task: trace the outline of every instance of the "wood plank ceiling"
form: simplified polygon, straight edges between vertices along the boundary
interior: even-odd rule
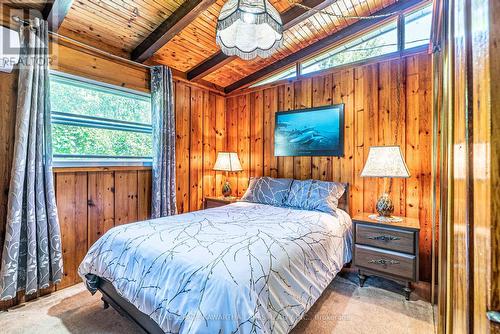
[[[262,68],[299,50],[304,47],[341,29],[357,21],[352,19],[348,22],[344,19],[338,19],[322,13],[318,13],[285,31],[283,47],[271,57],[266,59],[257,58],[248,62],[237,57],[224,66],[202,78],[219,86],[225,87]],[[219,0],[155,54],[151,59],[155,63],[165,64],[184,72],[188,71],[220,50],[215,43],[215,30],[216,20],[224,1]],[[333,13],[345,15],[368,15],[392,4],[396,0],[338,0],[325,9]],[[291,7],[293,2],[286,0],[275,0],[270,2],[282,13]]]
[[[58,33],[115,54],[128,57],[134,49],[184,2],[183,0],[170,0],[166,1],[156,0],[75,0]]]
[[[130,58],[135,49],[156,29],[187,1],[180,0],[74,0],[72,5],[58,32],[66,36],[120,56]],[[245,61],[238,58],[231,58],[221,67],[204,76],[203,80],[221,87],[225,87],[301,49],[354,23],[356,19],[345,19],[317,13],[285,30],[283,47],[271,57],[264,59],[257,58],[250,61]],[[150,57],[146,62],[167,65],[179,71],[187,73],[198,65],[220,52],[215,42],[215,31],[216,21],[222,6],[226,0],[215,0],[204,4],[210,6]],[[396,2],[396,0],[330,0],[326,10],[335,14],[364,16],[369,15]],[[293,9],[295,0],[269,0],[282,14]],[[18,5],[24,1],[9,1]],[[43,7],[43,0],[39,6],[41,11]]]

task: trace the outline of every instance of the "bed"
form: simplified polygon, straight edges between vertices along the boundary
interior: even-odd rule
[[[288,333],[302,318],[345,264],[351,261],[352,223],[347,211],[347,190],[339,202],[339,207],[334,214],[244,202],[239,202],[226,206],[120,226],[111,229],[92,246],[79,267],[79,273],[92,293],[101,291],[105,307],[110,304],[123,315],[133,321],[146,333]]]

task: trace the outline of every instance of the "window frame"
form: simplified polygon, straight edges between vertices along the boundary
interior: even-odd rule
[[[407,18],[417,12],[422,10],[427,7],[431,8],[430,15],[431,13],[431,21],[432,19],[432,15],[433,9],[432,2],[428,3],[427,1],[425,4],[417,6],[414,8],[405,12],[400,15],[401,22],[401,26],[400,28],[402,37],[402,43],[401,47],[402,51],[416,49],[422,47],[426,47],[427,49],[429,44],[418,45],[414,47],[406,47],[407,40],[405,35],[406,33],[406,24],[414,21],[417,20],[423,16],[419,17],[407,22]],[[429,42],[431,37],[432,32],[430,28],[429,38]]]
[[[131,132],[136,133],[144,133],[153,135],[152,118],[151,119],[151,124],[137,122],[118,120],[110,118],[84,115],[80,114],[55,111],[51,105],[51,125],[57,124],[62,125],[73,126]],[[53,167],[94,167],[127,166],[151,166],[153,157],[145,156],[123,156],[101,155],[55,154],[53,151],[52,155],[53,163]],[[141,99],[151,101],[151,94],[124,87],[122,87],[83,77],[54,70],[50,70],[49,73],[51,82],[55,76],[59,80],[69,82],[74,86],[80,86],[86,89],[90,88],[109,94],[111,90],[114,94],[128,97],[133,94]]]
[[[396,44],[389,46],[395,46],[399,49],[399,25],[396,18],[394,18],[376,25],[356,36],[349,41],[345,41],[343,42],[328,48],[317,54],[300,61],[299,67],[301,76],[306,76],[320,72],[338,68],[362,62],[368,61],[372,59],[379,58],[392,54],[399,53],[399,50],[382,54],[382,55],[375,56],[335,66],[310,72],[303,74],[303,70],[306,65],[309,66],[322,61],[330,57],[346,51],[352,48],[356,48],[360,45],[391,31],[396,30]],[[373,32],[383,27],[391,25],[392,23],[394,28],[381,32],[369,36]],[[306,64],[314,58],[318,58],[314,63]],[[347,47],[345,46],[359,39],[359,41]],[[331,55],[323,57],[323,56],[331,52],[333,52]],[[343,49],[336,52],[334,51],[343,47]],[[370,37],[365,39],[366,35]]]
[[[421,53],[429,50],[429,45],[425,44],[405,49],[405,17],[406,17],[428,6],[432,6],[432,1],[426,1],[413,7],[401,12],[396,16],[391,17],[376,24],[355,35],[345,39],[338,43],[329,46],[324,49],[294,63],[297,69],[295,77],[273,81],[262,84],[260,83],[274,76],[278,76],[281,72],[285,71],[293,65],[289,65],[284,69],[280,69],[265,77],[249,85],[250,88],[264,87],[268,85],[275,85],[281,83],[293,81],[333,72],[346,68],[393,59],[406,57],[415,54]],[[388,24],[395,20],[398,38],[397,51],[384,54],[348,63],[303,74],[302,72],[303,64],[332,50],[363,36],[380,27]]]
[[[255,83],[250,85],[249,88],[253,88],[270,84],[277,82],[285,81],[290,81],[295,80],[298,76],[298,71],[297,64],[293,64],[293,65],[286,67],[282,70],[266,78]],[[286,74],[290,71],[292,72],[285,77],[281,77]],[[273,80],[271,80],[275,77],[280,77],[279,79]]]

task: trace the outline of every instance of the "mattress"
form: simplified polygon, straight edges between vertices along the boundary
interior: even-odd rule
[[[333,215],[320,212],[299,210],[244,202],[239,202],[226,206],[119,226],[108,231],[90,249],[79,267],[79,274],[85,281],[85,275],[90,274],[104,278],[111,282],[119,294],[152,319],[167,333],[288,333],[301,319],[344,265],[351,259],[352,223],[348,214],[340,209]]]

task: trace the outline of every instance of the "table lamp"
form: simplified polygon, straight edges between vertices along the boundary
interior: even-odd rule
[[[222,193],[224,197],[230,197],[231,193],[231,188],[230,184],[228,180],[228,172],[238,172],[243,170],[237,154],[236,152],[219,152],[213,170],[218,171],[222,171],[226,172],[226,179],[224,184],[222,188]]]
[[[392,178],[406,178],[410,177],[410,173],[402,155],[401,150],[399,146],[375,146],[371,147],[364,167],[361,173],[361,177],[365,177],[384,178],[384,193],[379,198],[376,205],[376,210],[379,214],[378,218],[384,219],[391,218],[394,211],[394,207],[389,195],[391,190],[392,182]],[[388,190],[386,185],[386,178],[390,179]]]

